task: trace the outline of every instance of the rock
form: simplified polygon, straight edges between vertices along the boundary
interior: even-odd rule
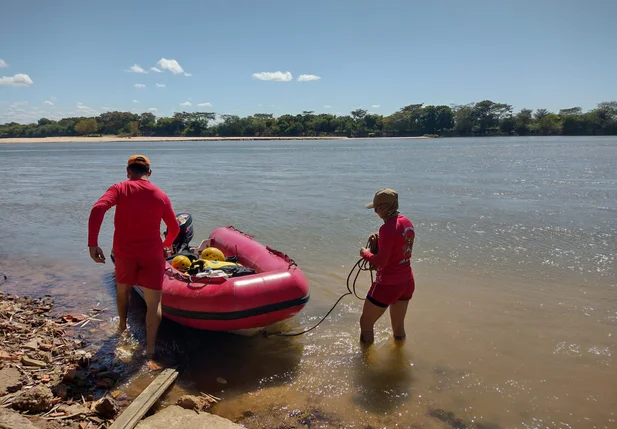
[[[53,360],[51,353],[47,352],[40,351],[38,354],[38,356],[42,362],[51,363]]]
[[[35,366],[40,368],[44,368],[48,365],[44,362],[39,360],[33,359],[27,356],[22,356],[21,361],[23,365],[28,366]]]
[[[58,384],[58,385],[52,388],[52,392],[57,396],[63,399],[67,398],[68,391],[68,387],[64,384]]]
[[[51,351],[53,348],[53,346],[54,345],[42,342],[39,344],[39,348],[44,351]]]
[[[118,412],[119,411],[114,399],[110,397],[106,396],[98,401],[95,405],[95,410],[98,415],[103,418],[107,419],[115,417]]]
[[[136,429],[178,429],[195,428],[224,429],[241,429],[243,427],[221,417],[204,412],[197,414],[193,411],[184,409],[176,405],[172,405],[141,421],[136,427]]]
[[[23,347],[31,350],[39,350],[38,339],[32,339],[24,344]]]
[[[77,369],[74,367],[69,367],[64,373],[62,381],[68,383],[72,382],[75,378],[77,373]]]
[[[35,413],[43,411],[47,411],[52,407],[53,395],[50,389],[44,386],[36,386],[30,389],[21,391],[12,404],[13,409]]]
[[[37,429],[27,418],[15,411],[4,408],[0,408],[0,429]]]
[[[10,353],[7,352],[3,350],[0,350],[0,360],[17,360],[18,358]]]
[[[59,412],[64,412],[68,415],[82,415],[80,414],[86,415],[90,414],[90,412],[87,408],[80,404],[74,403],[76,404],[68,405],[63,405],[57,408]]]
[[[177,405],[185,409],[194,410],[201,410],[207,406],[208,402],[204,399],[196,396],[190,395],[183,395],[177,400]]]
[[[17,391],[22,387],[23,383],[21,373],[15,368],[11,367],[7,367],[0,370],[0,396]]]

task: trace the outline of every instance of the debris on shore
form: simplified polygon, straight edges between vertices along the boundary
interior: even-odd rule
[[[82,328],[92,322],[101,321],[96,316],[106,310],[102,308],[93,308],[89,314],[67,315],[52,318],[50,311],[53,306],[53,299],[48,296],[41,299],[35,299],[0,293],[0,376],[0,422],[11,418],[6,412],[21,413],[14,418],[27,417],[36,427],[43,428],[69,427],[82,429],[106,427],[111,424],[123,405],[129,404],[125,394],[113,390],[120,376],[111,369],[93,360],[92,353],[84,350],[85,344],[79,339],[74,338],[76,328]]]

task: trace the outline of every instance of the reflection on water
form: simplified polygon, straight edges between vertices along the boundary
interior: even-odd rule
[[[106,309],[101,320],[75,332],[95,345],[104,363],[123,373],[123,388],[133,399],[154,377],[140,364],[145,335],[145,306],[137,294],[132,295],[129,335],[116,336],[115,287],[111,264],[94,265],[85,248],[86,223],[91,204],[111,183],[124,179],[122,166],[129,154],[146,151],[154,164],[153,181],[167,191],[177,211],[192,212],[199,240],[215,227],[231,224],[293,257],[310,281],[311,300],[300,314],[272,329],[292,332],[314,325],[345,290],[345,280],[369,234],[379,228],[379,220],[363,207],[378,187],[389,186],[399,190],[402,211],[415,223],[417,235],[413,258],[417,287],[406,321],[407,340],[398,346],[392,340],[387,315],[377,323],[375,346],[364,351],[358,341],[358,322],[362,302],[347,296],[318,329],[294,338],[233,335],[192,330],[165,320],[161,327],[158,347],[165,362],[182,370],[165,402],[172,403],[181,393],[205,391],[223,399],[212,411],[253,428],[306,427],[540,428],[549,427],[616,427],[617,402],[617,294],[617,217],[617,140],[606,138],[371,140],[340,142],[121,143],[117,144],[0,145],[0,270],[10,277],[0,288],[19,295],[53,295],[58,313],[81,313],[98,304]],[[100,241],[108,255],[113,211],[107,214]],[[209,170],[185,169],[187,156]],[[359,291],[368,289],[368,278],[360,278]]]
[[[381,350],[371,347],[365,348],[359,357],[355,359],[354,380],[356,387],[356,392],[353,398],[354,402],[363,408],[373,413],[384,414],[388,413],[410,399],[411,392],[414,387],[412,374],[413,364],[407,356],[403,344],[396,343],[384,353],[378,354]]]

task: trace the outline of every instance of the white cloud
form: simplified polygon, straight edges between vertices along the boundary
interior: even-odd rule
[[[147,86],[144,84],[135,84],[134,87],[137,88],[144,88]]]
[[[32,79],[26,74],[16,74],[13,76],[4,76],[0,77],[0,85],[12,86],[13,87],[24,86],[28,86],[33,84]]]
[[[48,101],[44,101],[44,105],[45,104],[52,106],[55,104],[51,101],[47,100]]]
[[[168,70],[174,74],[185,74],[184,70],[179,64],[176,60],[170,60],[163,58],[161,58],[158,62],[159,67],[164,70]]]
[[[327,108],[328,108],[328,109],[333,107],[329,105],[325,105],[322,107]]]
[[[320,80],[322,78],[321,77],[316,75],[310,74],[303,74],[299,76],[297,80],[299,82],[304,82]]]
[[[133,102],[134,103],[139,103],[139,101],[134,99]]]
[[[198,106],[203,107],[213,107],[213,105],[211,103],[207,102],[203,103],[199,103]]]
[[[98,114],[97,110],[94,109],[85,105],[81,102],[77,102],[76,107],[80,114],[85,114],[94,115]]]
[[[21,106],[27,105],[28,103],[28,101],[17,101],[19,102],[15,102],[10,105],[11,108]]]
[[[180,106],[184,107],[188,107],[192,105],[192,103],[188,101],[182,103],[180,103]]]
[[[158,109],[153,107],[148,109],[150,112],[157,112]]]
[[[0,68],[4,68],[9,66],[8,65],[3,59],[0,59]]]
[[[135,64],[128,69],[130,70],[126,70],[127,72],[140,73],[149,73],[137,64]]]
[[[372,108],[380,108],[380,105],[376,104],[371,105]]]
[[[191,77],[192,75],[192,73],[184,73],[184,76]]]
[[[150,70],[157,73],[161,73],[163,72],[159,69],[155,67],[151,67],[151,69]]]
[[[161,88],[163,88],[167,86],[164,84],[156,83],[156,87]]]
[[[284,73],[280,71],[274,72],[264,72],[256,73],[252,74],[252,77],[259,80],[272,81],[284,82],[291,81],[293,78],[292,74],[289,72]]]

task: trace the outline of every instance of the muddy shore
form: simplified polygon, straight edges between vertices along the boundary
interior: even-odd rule
[[[84,312],[68,314],[55,306],[53,298],[47,295],[37,299],[5,293],[0,290],[0,412],[0,428],[52,429],[65,428],[77,429],[98,428],[109,428],[124,411],[139,392],[125,390],[132,376],[126,363],[100,349],[100,345],[88,344],[84,328],[91,329],[111,315],[114,310],[95,306]],[[183,395],[172,403],[167,399],[167,391],[148,411],[137,427],[143,429],[166,427],[165,422],[171,418],[182,427],[193,427],[198,423],[214,429],[249,428],[272,428],[311,427],[314,423],[324,428],[340,427],[341,419],[326,414],[318,409],[303,410],[289,407],[284,403],[273,405],[266,410],[247,410],[230,420],[208,412],[222,399],[207,394]],[[154,380],[160,371],[152,371],[150,379]],[[7,280],[1,272],[0,285]]]
[[[0,427],[32,427],[44,429],[63,427],[79,429],[109,427],[130,403],[127,393],[117,387],[125,380],[121,364],[99,354],[96,347],[85,343],[80,337],[79,329],[98,322],[107,309],[95,307],[83,314],[64,314],[54,317],[51,312],[54,305],[52,297],[47,296],[37,299],[0,292],[0,336],[2,340],[0,347]],[[183,409],[198,411],[207,410],[218,399],[205,394],[201,396],[184,395],[176,403]]]

